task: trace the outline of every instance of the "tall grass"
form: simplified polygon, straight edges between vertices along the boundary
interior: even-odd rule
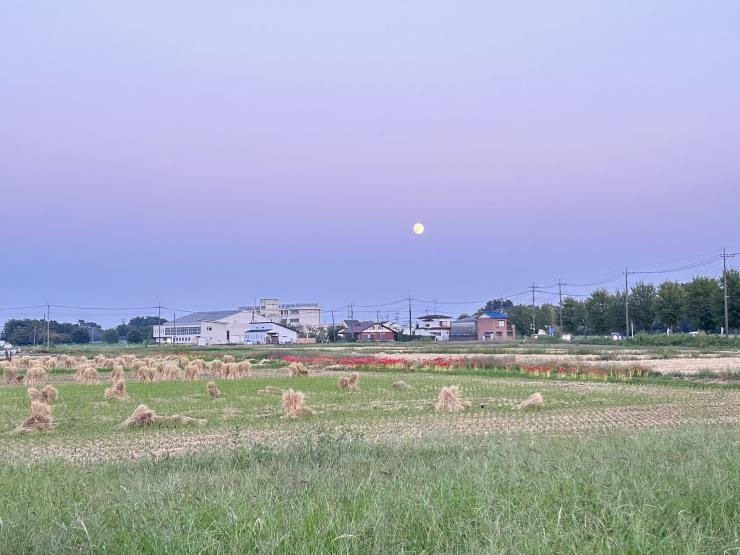
[[[740,442],[740,430],[695,427],[678,431],[561,439],[524,435],[455,444],[427,442],[370,445],[357,438],[330,437],[277,449],[259,445],[228,452],[82,467],[57,462],[29,465],[0,465],[0,551],[9,553],[100,552],[164,553],[169,552],[388,553],[597,553],[610,551],[620,553],[719,553],[739,550],[740,465],[736,456]]]

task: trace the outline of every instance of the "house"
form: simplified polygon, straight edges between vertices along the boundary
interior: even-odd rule
[[[186,345],[197,345],[202,346],[241,343],[244,333],[253,320],[253,315],[251,311],[230,310],[197,312],[171,320],[159,326],[153,326],[153,338],[156,343],[168,343]]]
[[[346,340],[384,342],[391,342],[396,340],[396,332],[390,327],[382,323],[377,323],[370,321],[359,322],[353,320],[349,320],[346,327],[338,332],[339,337]]]
[[[477,340],[476,325],[476,317],[467,317],[460,319],[451,321],[449,339],[451,341],[473,341]]]
[[[448,341],[450,338],[450,333],[452,317],[443,315],[428,315],[419,317],[414,329],[414,336],[432,337],[437,341]]]
[[[512,341],[516,339],[516,335],[515,326],[510,323],[508,315],[502,312],[494,311],[486,311],[475,317],[469,317],[452,321],[450,329],[449,341]]]
[[[267,344],[278,344],[295,343],[299,342],[298,332],[282,325],[269,321],[265,322],[259,322],[251,323],[243,334],[243,340],[244,344],[252,345]]]
[[[515,330],[515,326],[510,323],[508,315],[505,313],[497,311],[485,311],[476,318],[476,336],[478,341],[512,341],[516,339]]]

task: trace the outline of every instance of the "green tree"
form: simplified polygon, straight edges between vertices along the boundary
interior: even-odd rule
[[[664,281],[658,288],[655,303],[655,308],[656,318],[669,329],[673,330],[685,316],[685,290],[683,285],[679,283],[671,281]]]
[[[604,334],[610,331],[610,323],[608,317],[608,313],[611,301],[611,296],[607,290],[603,289],[597,289],[586,299],[585,304],[586,325],[589,332],[597,334]]]
[[[536,321],[538,329],[548,330],[549,326],[558,327],[559,325],[559,308],[549,303],[545,303],[537,307],[536,316]]]
[[[563,333],[569,333],[573,334],[578,332],[582,325],[585,319],[585,307],[583,302],[577,299],[570,297],[566,297],[563,301]]]
[[[515,305],[515,306],[507,310],[510,322],[516,327],[516,332],[518,336],[531,335],[532,311],[531,306],[523,305]]]
[[[477,316],[487,311],[498,311],[505,312],[514,306],[514,304],[511,300],[507,299],[493,299],[488,301],[485,305],[476,311],[475,314]]]
[[[102,335],[103,342],[110,344],[114,344],[118,342],[119,337],[118,332],[116,328],[112,328],[104,331]]]
[[[143,335],[138,329],[132,329],[127,332],[126,339],[128,343],[137,344],[143,342]]]
[[[655,285],[641,282],[632,287],[629,297],[629,312],[631,321],[634,325],[635,331],[651,331],[654,325],[655,317],[655,308],[656,290]]]
[[[77,326],[73,329],[69,335],[69,339],[72,343],[81,344],[89,343],[90,339],[89,329]]]
[[[722,314],[722,290],[718,280],[710,277],[696,277],[685,286],[685,306],[686,316],[691,322],[694,329],[709,332],[718,330],[723,319]]]
[[[737,333],[737,331],[740,327],[740,271],[731,268],[727,273],[728,306],[729,320],[729,328]],[[724,294],[724,279],[722,284],[723,296]]]

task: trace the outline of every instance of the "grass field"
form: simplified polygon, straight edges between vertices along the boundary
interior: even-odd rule
[[[569,553],[606,552],[740,552],[740,389],[736,384],[675,381],[665,378],[620,383],[529,378],[468,369],[408,372],[362,370],[357,391],[339,390],[336,373],[315,367],[307,377],[288,377],[284,368],[270,365],[241,380],[215,379],[224,396],[212,399],[205,392],[205,380],[138,382],[127,372],[128,402],[104,399],[105,383],[86,385],[72,382],[68,371],[51,373],[60,395],[52,410],[54,431],[17,434],[12,430],[27,417],[29,404],[24,386],[0,386],[0,552],[161,552],[450,553],[505,552]],[[142,402],[163,415],[182,414],[207,420],[206,425],[165,425],[140,429],[121,428],[121,422]],[[302,390],[315,415],[296,419],[283,417],[279,393],[261,392],[268,386]],[[458,414],[436,414],[433,403],[441,386],[456,384],[472,407]],[[535,391],[543,393],[545,405],[529,412],[511,409]],[[401,378],[411,387],[397,390],[391,384]]]

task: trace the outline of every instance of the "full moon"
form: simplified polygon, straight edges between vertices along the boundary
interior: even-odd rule
[[[423,224],[421,223],[415,223],[413,226],[413,231],[416,235],[420,235],[424,233],[425,228]]]

